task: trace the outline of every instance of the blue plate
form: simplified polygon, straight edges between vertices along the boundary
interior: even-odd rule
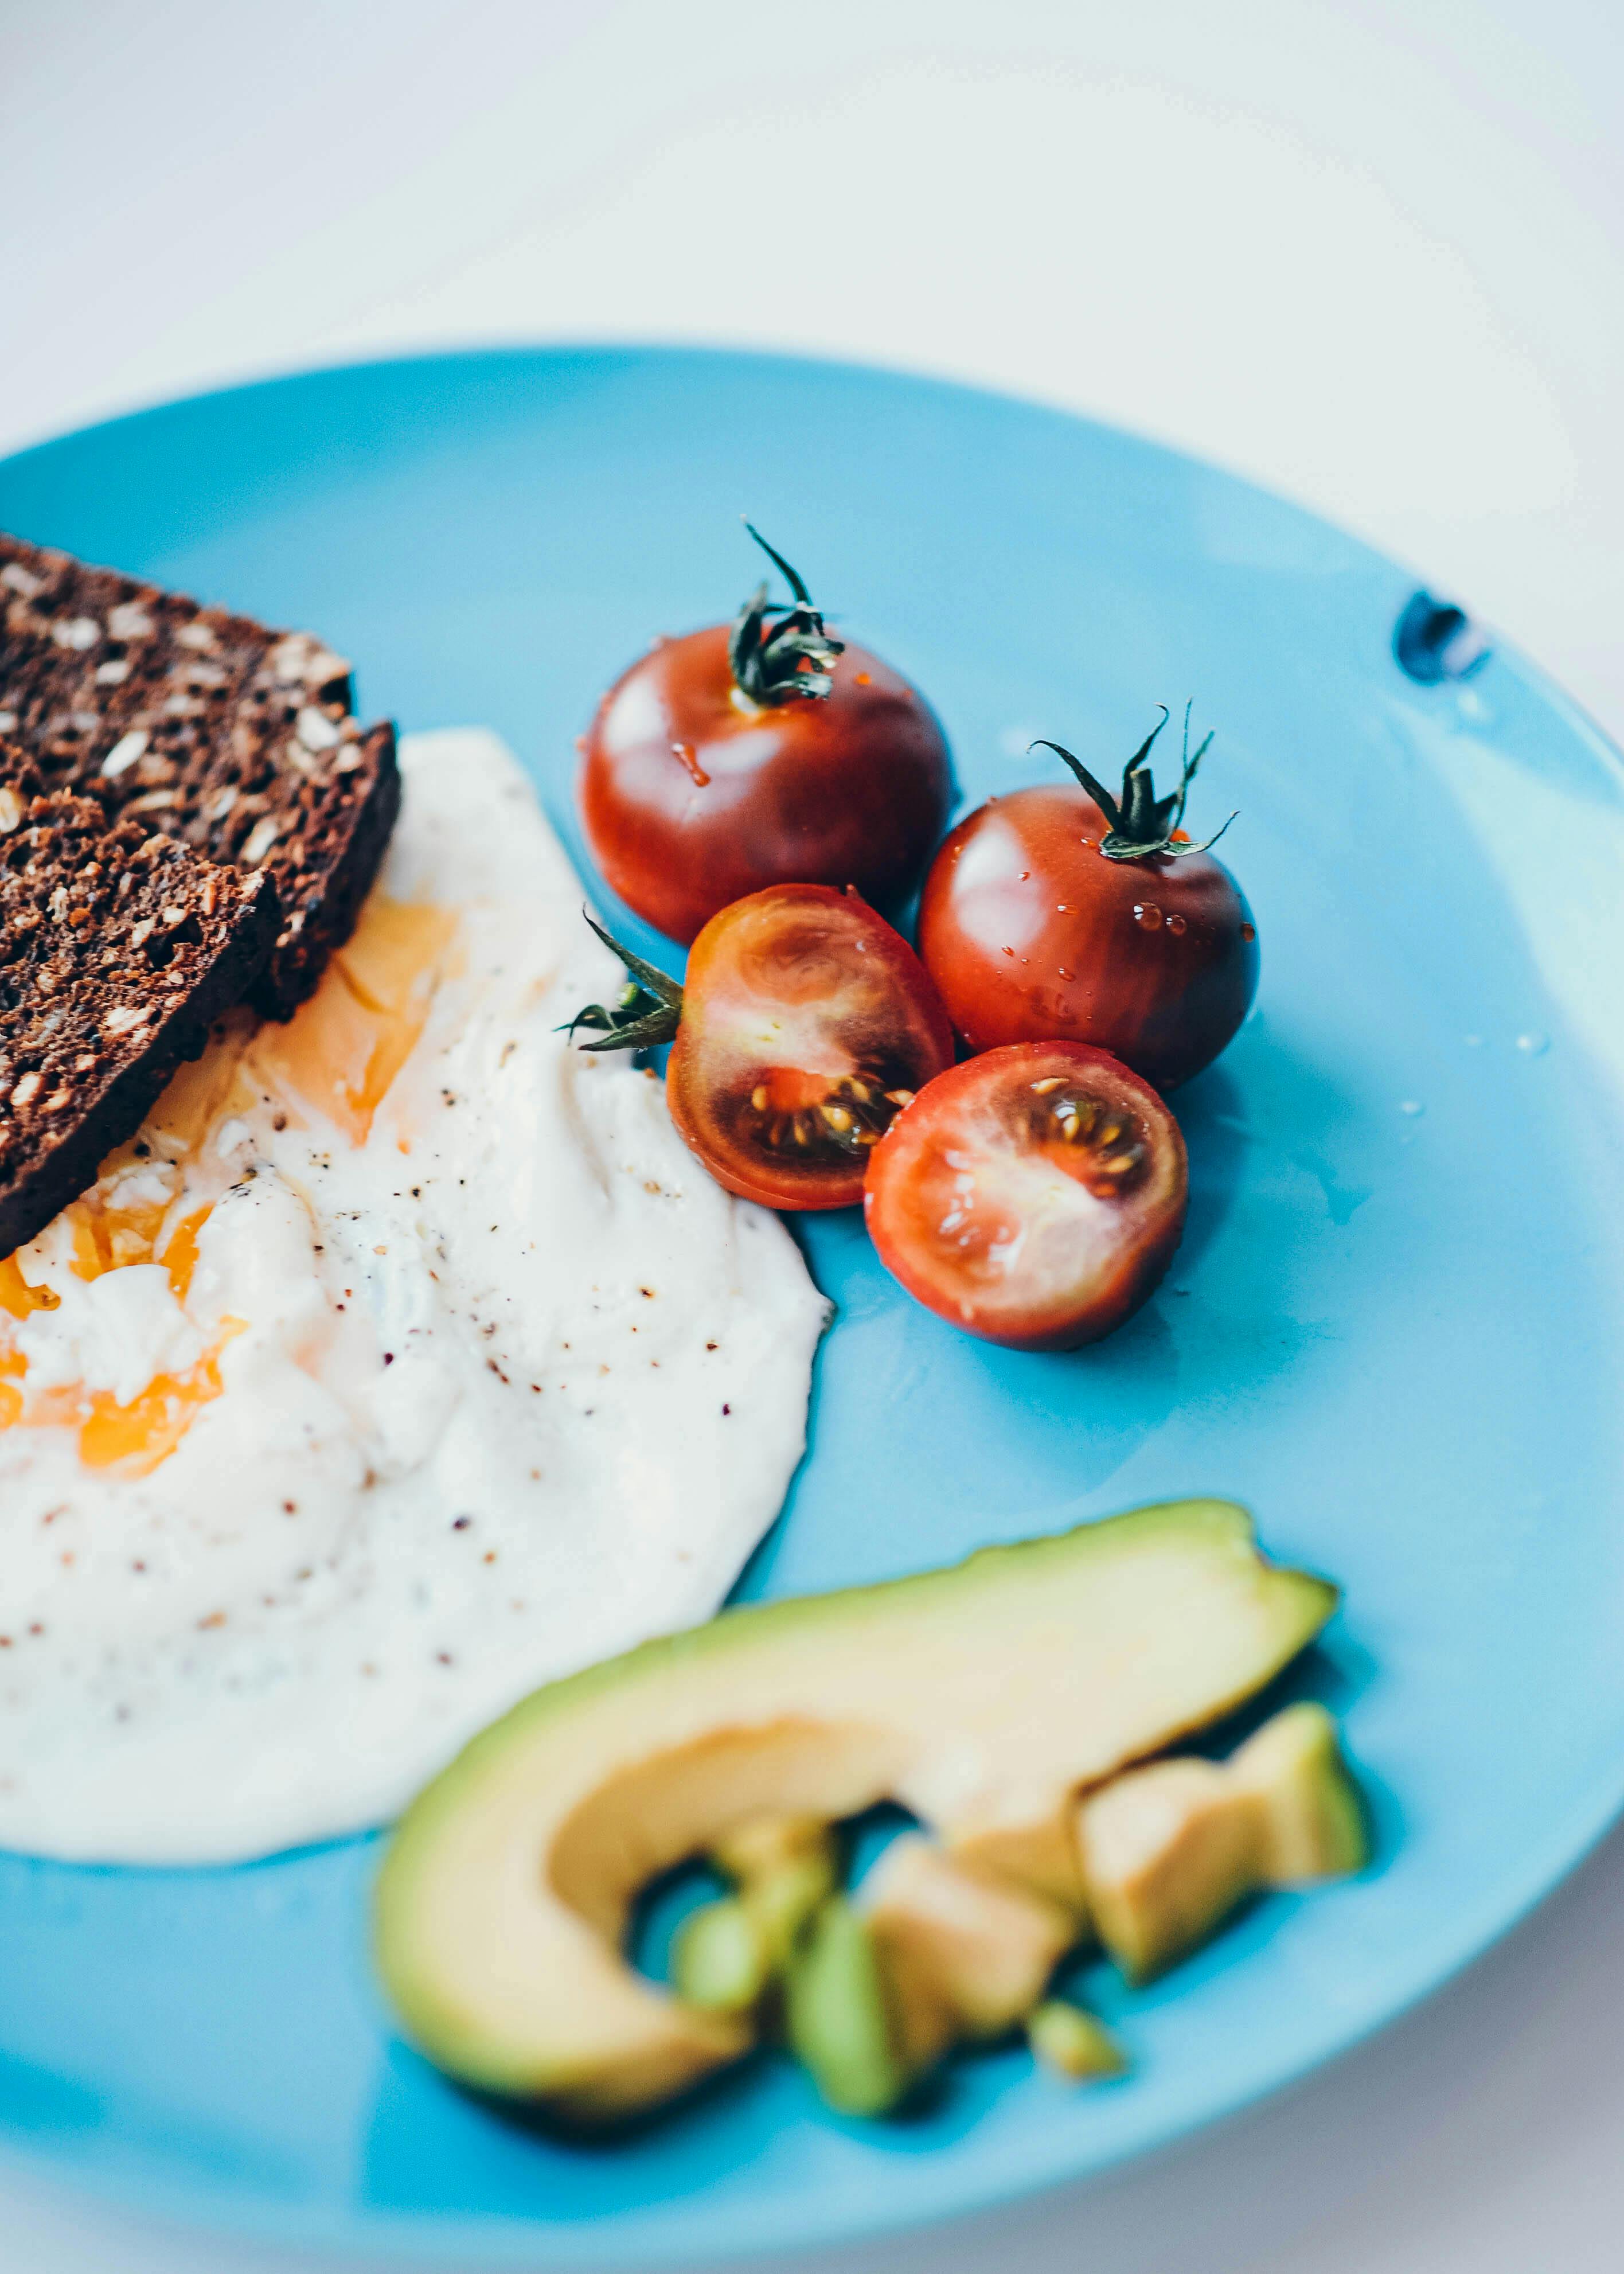
[[[877,1578],[1162,1495],[1217,1491],[1252,1503],[1271,1550],[1343,1580],[1347,1609],[1303,1677],[1339,1707],[1376,1810],[1379,1860],[1357,1885],[1260,1906],[1155,1990],[1130,1995],[1101,1968],[1085,1978],[1135,2057],[1131,2082],[1076,2097],[1054,2089],[1014,2050],[966,2060],[922,2115],[891,2128],[831,2118],[789,2067],[768,2059],[628,2143],[582,2150],[535,2135],[462,2099],[394,2041],[368,1977],[365,1920],[377,1843],[359,1841],[245,1870],[146,1874],[0,1859],[0,2122],[5,2139],[86,2186],[245,2231],[492,2263],[663,2262],[877,2232],[1102,2168],[1282,2084],[1385,2021],[1482,1949],[1568,1869],[1624,1801],[1620,1081],[1624,783],[1616,757],[1566,701],[1503,648],[1468,678],[1419,686],[1392,659],[1407,573],[1299,511],[1199,464],[1063,415],[968,390],[857,369],[710,352],[579,350],[453,357],[323,373],[207,398],[97,428],[0,465],[0,524],[327,637],[359,661],[366,705],[414,727],[489,721],[524,756],[575,854],[571,749],[599,689],[650,636],[726,614],[757,573],[736,517],[747,508],[849,626],[927,688],[949,729],[967,799],[1054,772],[1028,739],[1061,738],[1109,774],[1165,700],[1220,729],[1191,817],[1198,828],[1242,809],[1224,849],[1250,893],[1264,951],[1260,1006],[1221,1065],[1179,1095],[1194,1177],[1190,1231],[1163,1292],[1106,1346],[1075,1357],[1020,1358],[971,1344],[909,1304],[877,1269],[854,1216],[805,1226],[810,1264],[841,1314],[820,1361],[811,1457],[747,1590],[770,1595]]]

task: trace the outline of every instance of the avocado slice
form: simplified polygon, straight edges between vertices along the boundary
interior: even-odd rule
[[[983,1550],[959,1566],[872,1587],[731,1610],[704,1627],[649,1645],[536,1692],[475,1740],[410,1807],[389,1847],[377,1887],[374,1937],[381,1977],[409,2037],[444,2069],[479,2090],[542,2104],[573,2122],[607,2122],[671,2097],[749,2048],[753,2016],[700,2009],[641,1978],[621,1955],[631,1904],[644,1882],[768,1811],[832,1822],[892,1797],[911,1809],[969,1863],[1000,1854],[1034,1885],[1051,1872],[1074,1908],[1084,1900],[1072,1841],[1073,1794],[1224,1713],[1259,1688],[1318,1633],[1337,1601],[1329,1583],[1264,1562],[1244,1510],[1220,1501],[1157,1505],[1054,1537]]]
[[[1058,1961],[1079,1938],[1076,1915],[1040,1893],[967,1864],[921,1835],[908,1834],[894,1840],[863,1882],[856,1899],[893,1991],[906,2053],[915,2068],[926,2067],[957,2041],[994,2038],[1022,2020],[1040,2000]]]
[[[1077,1811],[1078,1843],[1092,1916],[1101,1939],[1132,1979],[1147,1980],[1197,1946],[1240,1901],[1255,1892],[1342,1876],[1363,1868],[1367,1851],[1362,1808],[1341,1757],[1336,1725],[1322,1706],[1302,1703],[1268,1721],[1225,1763],[1178,1758],[1131,1772],[1084,1798]]]

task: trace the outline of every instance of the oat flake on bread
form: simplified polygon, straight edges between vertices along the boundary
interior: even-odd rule
[[[0,732],[19,743],[49,785],[94,794],[109,810],[179,840],[219,863],[271,875],[282,908],[278,935],[254,985],[257,1008],[284,1018],[314,989],[332,947],[346,937],[376,873],[399,803],[393,727],[359,725],[350,665],[310,633],[282,631],[0,531]]]

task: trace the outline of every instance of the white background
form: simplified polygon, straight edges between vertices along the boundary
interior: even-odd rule
[[[1071,404],[1204,453],[1350,524],[1517,639],[1624,739],[1624,10],[1618,0],[0,0],[0,449],[117,409],[246,374],[447,341],[647,336],[791,345],[947,372]],[[1624,1841],[1616,1837],[1530,1925],[1422,2013],[1290,2097],[1096,2188],[911,2243],[818,2262],[818,2274],[1617,2274],[1624,2256]],[[0,2184],[0,2258],[11,2274],[282,2274],[284,2257],[158,2232],[20,2183]]]

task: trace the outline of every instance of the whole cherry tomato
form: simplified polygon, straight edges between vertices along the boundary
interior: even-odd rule
[[[913,889],[944,825],[953,791],[948,750],[939,726],[919,692],[874,654],[831,637],[796,572],[750,530],[791,585],[793,603],[769,605],[763,582],[729,627],[718,625],[658,644],[605,693],[584,745],[580,794],[583,824],[595,856],[613,889],[646,921],[685,943],[715,914],[739,899],[778,881],[852,885],[873,904],[892,906]]]
[[[677,1130],[718,1181],[734,1193],[775,1209],[827,1210],[861,1201],[868,1157],[901,1107],[953,1058],[952,1034],[933,984],[909,945],[854,892],[808,883],[771,887],[733,904],[705,924],[691,951],[683,986],[631,953],[593,925],[633,975],[633,985],[614,1010],[591,1005],[574,1021],[605,1032],[588,1050],[650,1047],[675,1037],[666,1073],[667,1102]]]
[[[898,1116],[868,1158],[865,1218],[883,1263],[914,1297],[955,1326],[991,1342],[1026,1350],[1071,1349],[1108,1335],[1141,1305],[1162,1276],[1181,1236],[1187,1197],[1186,1149],[1174,1117],[1150,1086],[1105,1052],[1069,1041],[1001,1047],[943,1072]]]
[[[1236,879],[1204,847],[1191,846],[1179,825],[1190,782],[1212,736],[1190,756],[1186,712],[1184,759],[1178,789],[1157,799],[1147,760],[1160,725],[1126,766],[1120,798],[1113,798],[1071,754],[1049,743],[1077,777],[1077,782],[1026,788],[989,801],[954,828],[934,861],[921,899],[917,942],[957,1029],[973,1050],[1060,1035],[1107,1049],[1161,1088],[1171,1088],[1209,1065],[1234,1035],[1255,996],[1259,963],[1255,926]]]

